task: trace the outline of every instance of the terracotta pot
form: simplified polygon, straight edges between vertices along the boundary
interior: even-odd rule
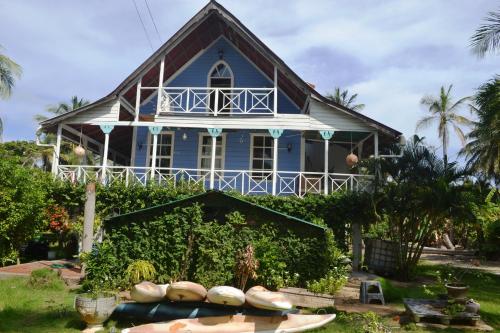
[[[469,286],[462,283],[448,283],[450,284],[445,284],[448,294],[449,297],[453,299],[462,299],[466,297],[469,287]]]
[[[346,157],[346,164],[351,167],[358,163],[358,158],[355,154],[351,153]]]
[[[80,315],[82,320],[86,322],[88,328],[97,328],[102,327],[102,324],[109,318],[117,304],[117,299],[115,295],[111,293],[104,293],[96,297],[89,294],[78,294],[75,298],[75,308]]]

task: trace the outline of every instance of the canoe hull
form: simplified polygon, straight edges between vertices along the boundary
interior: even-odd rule
[[[319,315],[299,315],[290,314],[290,315],[279,317],[265,317],[240,315],[232,316],[211,317],[192,319],[183,319],[172,321],[167,323],[149,324],[129,328],[122,331],[124,333],[289,333],[302,332],[323,326],[335,319],[335,314]]]

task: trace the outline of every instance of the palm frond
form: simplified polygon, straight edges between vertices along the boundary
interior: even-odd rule
[[[416,127],[416,131],[427,128],[431,123],[437,119],[437,117],[435,116],[426,116],[418,121]]]
[[[482,57],[488,52],[494,52],[500,50],[500,11],[498,12],[490,12],[485,19],[486,23],[485,23],[478,28],[473,35],[470,40],[470,46],[472,50],[477,56]]]

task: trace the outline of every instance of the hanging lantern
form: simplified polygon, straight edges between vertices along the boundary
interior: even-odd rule
[[[346,158],[346,164],[350,167],[351,167],[358,163],[358,156],[352,153],[350,153]]]
[[[75,147],[74,150],[75,155],[81,158],[82,157],[85,155],[85,149],[80,145],[79,145]]]

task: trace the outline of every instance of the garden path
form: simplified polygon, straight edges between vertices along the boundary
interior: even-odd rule
[[[5,278],[9,278],[15,276],[29,276],[33,270],[45,268],[50,268],[55,269],[60,271],[61,276],[66,282],[69,285],[79,281],[81,277],[81,272],[80,267],[73,262],[66,260],[54,260],[50,261],[38,261],[16,265],[5,266],[0,268],[0,279]],[[50,267],[54,264],[64,266],[66,265],[68,267],[56,268]]]
[[[430,264],[437,265],[450,265],[454,267],[470,269],[474,269],[481,270],[500,276],[500,261],[484,261],[474,257],[468,256],[455,255],[455,256],[450,255],[430,254],[423,254],[420,260],[424,260]]]

